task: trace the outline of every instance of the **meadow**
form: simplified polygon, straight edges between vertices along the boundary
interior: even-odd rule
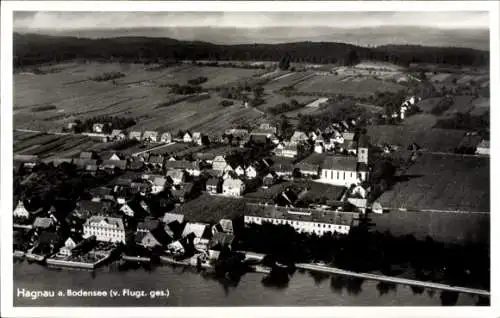
[[[378,91],[383,92],[387,91],[396,92],[404,88],[404,86],[387,81],[378,80],[372,77],[365,76],[359,77],[349,77],[334,75],[316,75],[300,83],[295,86],[297,91],[305,93],[314,93],[335,94],[350,95],[356,97],[367,97],[373,95]]]
[[[219,105],[221,99],[215,96],[207,100],[176,102],[186,97],[169,93],[169,89],[163,85],[175,83],[185,85],[189,79],[205,76],[209,80],[201,85],[207,89],[247,78],[251,78],[266,71],[261,70],[234,68],[200,67],[188,64],[168,67],[153,71],[147,70],[155,65],[107,63],[69,63],[62,67],[54,66],[57,71],[39,75],[32,73],[18,73],[14,75],[14,127],[46,131],[57,127],[61,128],[70,122],[100,115],[111,115],[133,117],[139,123],[130,129],[175,131],[190,129],[210,133],[241,124],[256,122],[263,114],[253,109],[245,109],[239,105],[224,107]],[[96,82],[88,79],[106,72],[124,72],[124,77],[111,81]],[[161,104],[175,103],[165,107],[157,107]]]

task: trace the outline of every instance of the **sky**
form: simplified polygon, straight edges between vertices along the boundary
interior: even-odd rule
[[[246,28],[285,27],[317,27],[352,28],[390,26],[407,26],[428,27],[446,29],[473,29],[477,28],[488,29],[489,25],[488,12],[471,11],[465,12],[309,12],[198,12],[58,12],[40,11],[36,12],[18,11],[14,13],[14,30],[25,29],[34,31],[38,30],[105,29],[134,28],[142,27],[149,28],[174,27],[223,27]]]

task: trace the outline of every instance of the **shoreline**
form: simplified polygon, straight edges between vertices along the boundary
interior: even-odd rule
[[[298,269],[314,272],[318,272],[337,275],[346,276],[354,278],[359,278],[383,282],[431,289],[477,295],[485,297],[491,297],[490,291],[486,290],[472,288],[459,286],[452,286],[447,284],[432,282],[421,281],[417,280],[379,274],[364,273],[360,271],[360,273],[324,265],[319,265],[311,263],[299,263],[294,265]],[[196,268],[197,264],[191,263],[189,260],[179,261],[167,256],[159,256],[160,265],[170,264]],[[265,274],[270,274],[271,270],[268,268],[261,265],[254,265],[251,272]],[[25,258],[19,254],[20,250],[13,253],[14,258],[23,260]],[[205,263],[201,263],[201,268],[208,269],[214,269],[212,265]],[[56,264],[61,268],[72,268],[76,266],[65,266],[61,264]],[[251,258],[257,258],[261,255],[251,252]],[[121,257],[120,260],[130,261],[134,261],[133,259]],[[98,267],[93,267],[92,270],[96,269]]]

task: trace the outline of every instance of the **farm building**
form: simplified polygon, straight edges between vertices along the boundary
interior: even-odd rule
[[[302,176],[306,176],[315,177],[319,175],[320,166],[317,164],[313,164],[305,162],[300,162],[295,165],[296,170],[297,169],[298,169]]]
[[[95,236],[97,241],[112,242],[121,242],[125,243],[125,228],[122,219],[113,217],[99,216],[91,216],[86,222],[83,227],[84,235],[85,238]]]
[[[290,140],[291,143],[296,143],[307,142],[309,139],[306,133],[305,133],[301,131],[295,131],[293,135]]]
[[[187,132],[183,135],[183,142],[185,143],[189,143],[193,142],[192,136],[191,133]]]

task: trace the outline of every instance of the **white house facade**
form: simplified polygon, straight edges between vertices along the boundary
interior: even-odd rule
[[[119,242],[125,243],[125,230],[123,222],[121,219],[113,217],[93,216],[86,220],[86,222],[83,227],[84,237],[89,237],[94,235],[97,241],[110,242],[118,243]]]

